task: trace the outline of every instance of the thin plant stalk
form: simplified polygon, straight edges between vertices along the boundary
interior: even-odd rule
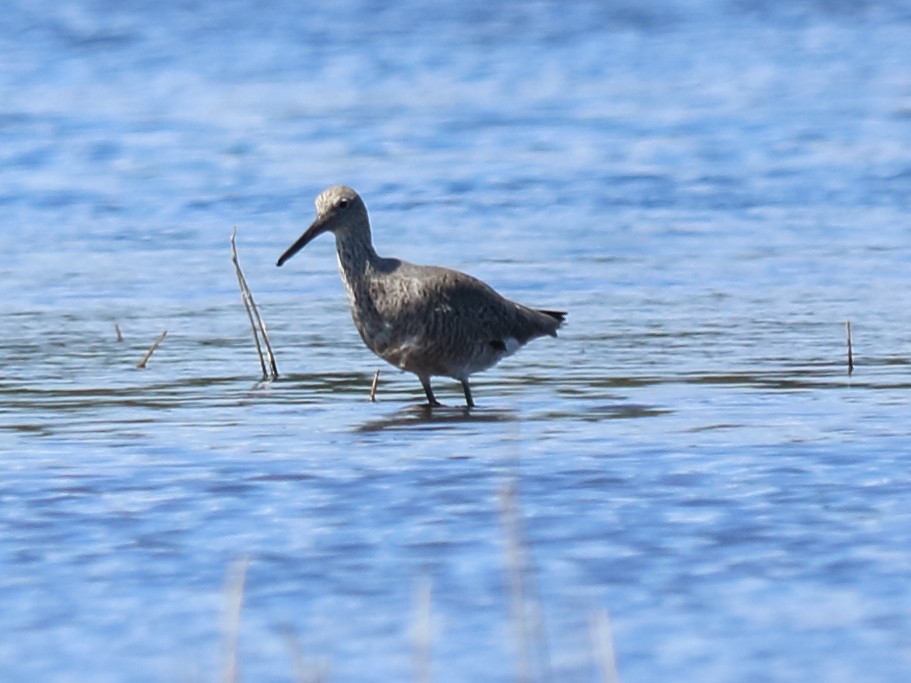
[[[531,563],[521,528],[517,506],[515,486],[510,483],[500,494],[501,510],[505,532],[506,554],[515,634],[518,652],[518,667],[517,680],[521,683],[529,683],[534,680],[551,681],[548,649],[540,603],[533,589],[527,581],[531,574]],[[532,675],[536,669],[539,676]]]
[[[851,323],[850,321],[846,321],[847,350],[848,376],[852,375],[854,368]]]
[[[376,369],[371,385],[369,396],[370,402],[376,402],[376,394],[378,385],[378,381],[380,373],[380,369]]]
[[[604,610],[594,615],[591,621],[591,634],[593,649],[599,669],[601,683],[621,683],[616,663],[615,651],[608,612]]]
[[[291,624],[286,624],[283,629],[292,658],[294,669],[294,683],[322,683],[327,680],[327,665],[309,662],[305,659],[299,636]]]
[[[412,636],[414,649],[415,667],[415,682],[420,683],[432,683],[432,597],[431,582],[429,578],[424,577],[417,586],[415,598],[415,610]]]
[[[232,232],[231,241],[232,261],[234,265],[242,297],[252,330],[264,380],[273,380],[278,378],[277,364],[268,338],[266,326],[258,310],[239,263],[236,245],[237,227]]]
[[[137,366],[137,368],[143,369],[146,367],[149,360],[167,335],[167,330],[164,330],[156,339],[152,344]]]
[[[225,656],[224,683],[239,683],[239,635],[246,577],[249,561],[246,557],[237,563],[231,570],[225,589],[226,604],[225,625]]]

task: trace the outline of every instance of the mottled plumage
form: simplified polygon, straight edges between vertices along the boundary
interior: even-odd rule
[[[483,282],[464,273],[433,266],[421,266],[398,260],[378,256],[373,247],[367,210],[361,198],[352,188],[333,185],[316,198],[317,216],[313,223],[278,260],[279,267],[319,234],[330,231],[335,235],[339,268],[348,296],[354,323],[367,347],[394,366],[418,375],[431,405],[438,405],[431,388],[431,376],[447,376],[461,381],[468,407],[474,406],[468,380],[469,375],[489,368],[534,338],[545,335],[555,336],[565,317],[565,313],[532,309],[504,298]]]

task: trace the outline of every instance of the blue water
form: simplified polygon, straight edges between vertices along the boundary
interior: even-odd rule
[[[661,2],[257,3],[12,2],[0,14],[0,673],[2,681],[222,681],[233,656],[245,681],[420,681],[421,641],[436,681],[599,680],[591,621],[607,611],[622,681],[897,681],[911,680],[911,423],[907,418],[911,379],[911,5],[900,2]],[[427,415],[417,379],[382,366],[376,404],[366,399],[378,361],[363,348],[348,315],[329,237],[318,240],[280,270],[274,260],[309,225],[317,192],[338,181],[357,187],[369,206],[379,253],[467,270],[518,301],[570,312],[560,339],[541,339],[473,382],[478,409],[466,414],[456,382],[435,381],[444,409]],[[235,225],[243,268],[270,330],[282,378],[263,384],[230,259],[229,237]],[[247,566],[239,623],[232,618],[230,576]],[[169,332],[144,371],[135,367],[155,336]],[[851,320],[856,368],[848,375],[844,323]]]

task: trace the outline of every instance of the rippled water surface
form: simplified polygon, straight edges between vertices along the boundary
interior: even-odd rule
[[[222,681],[233,657],[243,681],[408,681],[437,681],[598,680],[606,611],[622,681],[911,681],[911,421],[908,417],[911,361],[911,6],[901,2],[395,3],[14,2],[0,16],[0,677],[5,681]],[[357,187],[370,209],[379,253],[467,270],[518,301],[570,312],[560,338],[539,340],[473,382],[478,409],[466,412],[457,382],[435,381],[444,409],[427,412],[418,380],[383,366],[376,404],[366,400],[378,361],[364,349],[350,320],[329,237],[319,238],[280,270],[274,260],[310,223],[315,193],[338,181]],[[229,253],[233,225],[244,270],[270,330],[282,377],[263,384]],[[135,365],[163,329],[168,335],[143,371]],[[848,375],[845,323],[851,320],[855,371]],[[244,565],[243,605],[237,622],[232,607]]]

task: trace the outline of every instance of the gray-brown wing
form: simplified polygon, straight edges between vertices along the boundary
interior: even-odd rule
[[[482,342],[501,345],[511,338],[521,346],[533,338],[544,335],[554,336],[562,321],[562,314],[538,311],[508,300],[480,280],[461,272],[430,266],[418,266],[401,262],[392,277],[386,279],[383,308],[380,312],[383,317],[395,321],[396,326],[405,334],[439,339],[443,338],[467,344]]]

